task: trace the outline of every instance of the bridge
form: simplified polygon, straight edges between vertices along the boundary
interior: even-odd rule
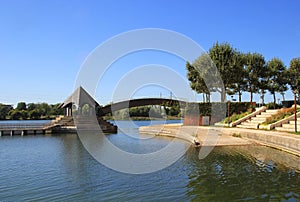
[[[162,105],[168,103],[168,105],[177,104],[185,106],[186,102],[181,100],[162,98],[146,98],[136,99],[114,103],[101,107],[99,103],[85,90],[80,86],[58,107],[66,109],[65,110],[64,116],[57,117],[56,119],[46,124],[42,124],[34,123],[30,124],[26,123],[20,124],[0,124],[0,136],[5,135],[11,135],[17,134],[24,135],[32,133],[33,134],[40,133],[44,134],[47,133],[66,132],[70,133],[82,129],[86,130],[88,129],[93,130],[95,125],[99,125],[104,133],[116,133],[118,127],[105,120],[101,117],[114,111],[135,107],[151,105]],[[95,121],[92,116],[96,117]]]
[[[135,107],[151,105],[162,105],[168,103],[169,105],[180,104],[186,104],[186,102],[184,101],[174,99],[160,98],[142,98],[138,99],[134,99],[126,101],[123,101],[115,103],[110,104],[100,108],[99,113],[100,117],[101,116],[108,114],[113,112],[111,111],[117,111],[123,109]]]

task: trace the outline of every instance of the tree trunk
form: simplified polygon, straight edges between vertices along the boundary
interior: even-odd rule
[[[239,92],[239,102],[241,102],[242,98],[242,94],[240,90]]]
[[[206,101],[209,102],[210,102],[210,93],[206,94]]]
[[[283,101],[285,101],[285,94],[283,92],[282,95]]]
[[[226,89],[223,89],[221,93],[221,102],[225,102],[226,100]]]
[[[205,93],[202,93],[203,98],[203,102],[205,102]]]
[[[251,90],[250,95],[250,101],[252,104],[253,96],[253,92]]]
[[[276,96],[274,91],[273,95],[274,103],[274,109],[276,109]]]

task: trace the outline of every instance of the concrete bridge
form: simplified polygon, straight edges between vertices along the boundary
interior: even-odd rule
[[[100,108],[99,113],[100,117],[101,116],[108,114],[113,112],[111,111],[115,111],[128,108],[143,106],[152,105],[162,105],[167,103],[170,105],[178,104],[182,105],[181,104],[185,105],[187,103],[184,101],[171,99],[163,98],[143,98],[139,99],[134,99],[126,101],[122,101],[117,103],[113,103]]]

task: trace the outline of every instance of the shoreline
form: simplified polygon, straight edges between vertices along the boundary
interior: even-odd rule
[[[140,133],[144,134],[148,134],[166,136],[180,138],[192,143],[195,136],[200,141],[202,146],[232,146],[255,145],[262,145],[284,151],[297,156],[300,156],[300,135],[296,135],[285,132],[273,131],[268,131],[256,129],[232,128],[212,126],[184,126],[181,124],[163,124],[165,125],[144,126],[139,128]]]

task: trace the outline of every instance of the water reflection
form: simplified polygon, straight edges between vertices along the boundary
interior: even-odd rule
[[[187,201],[237,201],[241,200],[270,201],[299,200],[300,188],[300,158],[284,152],[261,146],[223,147],[216,147],[205,159],[199,160],[198,155],[199,149],[191,147],[186,154],[171,166],[157,172],[143,175],[132,175],[120,173],[109,169],[95,161],[84,148],[76,134],[49,136],[0,137],[0,199],[4,201],[36,200],[83,201]],[[114,144],[119,145],[126,150],[139,153],[159,149],[171,139],[158,137],[145,141],[142,147],[139,141],[133,141],[122,134],[107,136]],[[141,150],[149,144],[150,149]]]
[[[248,146],[246,147],[216,147],[212,153],[208,157],[203,160],[197,161],[197,152],[192,150],[188,157],[193,164],[194,168],[190,175],[190,181],[188,185],[190,191],[188,194],[193,198],[202,201],[247,200],[291,200],[299,198],[300,188],[300,174],[288,165],[290,162],[292,167],[300,164],[300,159],[294,156],[290,156],[282,152],[269,148],[258,146]],[[296,161],[285,160],[290,157]]]

